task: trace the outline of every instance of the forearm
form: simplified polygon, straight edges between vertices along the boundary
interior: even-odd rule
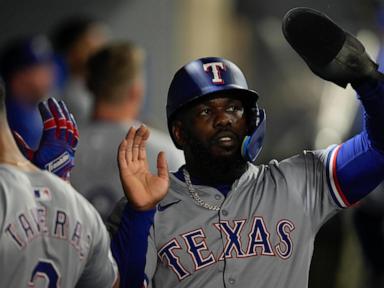
[[[119,217],[120,221],[114,230],[111,239],[111,250],[119,269],[120,275],[120,287],[141,287],[143,282],[149,231],[153,221],[155,210],[140,212],[135,211],[126,203]],[[110,227],[115,224],[117,223],[109,223]]]
[[[363,198],[384,180],[384,83],[375,80],[373,81],[366,81],[355,88],[364,107],[364,111],[365,129],[359,134],[342,144],[332,152],[331,159],[334,158],[334,163],[330,163],[330,168],[333,172],[330,178],[333,183],[333,190],[340,195],[341,205],[343,207],[349,206]]]
[[[384,151],[384,82],[379,80],[368,80],[355,87],[355,89],[359,96],[358,96],[364,108],[364,120],[365,128],[367,132],[368,139],[373,146],[379,150]]]
[[[334,195],[339,195],[339,200],[335,202],[341,207],[347,207],[357,202],[369,193],[384,180],[384,153],[373,147],[368,139],[367,132],[363,131],[334,149],[329,156],[328,167],[330,183],[330,188]]]

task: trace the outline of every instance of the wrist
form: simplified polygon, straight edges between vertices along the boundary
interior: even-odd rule
[[[126,208],[130,215],[135,217],[136,216],[140,217],[144,216],[149,217],[153,217],[156,211],[156,207],[142,208],[144,207],[137,207],[133,205],[131,204],[133,203],[128,202],[126,206]]]
[[[376,94],[381,85],[380,77],[376,76],[371,76],[373,77],[367,77],[358,81],[351,83],[351,85],[359,95],[359,98],[363,98],[368,97],[373,94]]]
[[[135,205],[132,203],[130,203],[129,200],[127,205],[130,207],[130,210],[136,212],[138,214],[153,213],[151,212],[156,211],[156,203],[154,206],[153,204],[140,206]]]

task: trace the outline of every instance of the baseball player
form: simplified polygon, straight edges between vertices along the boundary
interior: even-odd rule
[[[367,194],[384,179],[384,100],[384,81],[375,64],[367,55],[361,43],[321,13],[307,8],[297,8],[286,14],[283,23],[283,32],[288,41],[316,74],[343,87],[350,83],[356,90],[365,109],[365,128],[361,133],[341,144],[317,151],[305,151],[298,155],[279,162],[273,161],[266,165],[252,165],[260,150],[265,130],[265,112],[257,106],[258,94],[248,88],[244,75],[235,64],[223,58],[211,57],[192,61],[176,72],[169,89],[167,104],[167,117],[170,134],[176,146],[184,151],[186,162],[176,173],[169,173],[163,152],[158,155],[158,175],[149,173],[144,144],[149,136],[148,128],[131,129],[119,148],[120,175],[129,204],[122,203],[121,216],[113,225],[112,249],[118,263],[121,274],[126,274],[121,286],[126,287],[126,278],[133,283],[134,275],[129,276],[133,262],[129,259],[144,243],[148,245],[146,255],[135,255],[137,263],[145,263],[145,270],[137,273],[136,278],[142,277],[150,287],[267,287],[290,288],[307,287],[309,269],[315,236],[319,228],[335,213],[354,204]],[[147,223],[142,230],[131,224],[138,218]]]
[[[24,141],[33,149],[37,149],[41,137],[41,133],[43,126],[39,111],[37,107],[38,103],[46,99],[51,93],[54,82],[54,72],[52,64],[53,54],[49,40],[43,35],[32,35],[34,36],[19,37],[7,43],[0,53],[0,73],[5,83],[7,91],[6,100],[7,118],[10,128],[23,136]]]
[[[116,204],[124,195],[119,178],[118,168],[116,164],[116,149],[130,126],[138,127],[140,122],[136,119],[142,106],[144,95],[144,79],[142,71],[144,67],[144,52],[132,42],[123,41],[110,43],[98,51],[89,59],[87,67],[87,84],[91,92],[94,103],[92,112],[93,120],[81,127],[82,139],[77,150],[76,166],[71,176],[71,184],[90,201],[98,211],[103,219],[107,219]],[[167,151],[167,157],[170,163],[170,167],[174,172],[185,162],[182,152],[175,148],[169,136],[159,130],[151,129],[151,135],[147,143],[147,153],[150,160],[149,165],[151,171],[156,172],[156,157],[159,150]],[[92,179],[85,182],[84,179]]]
[[[0,287],[118,287],[118,275],[116,265],[111,255],[109,247],[110,243],[106,229],[100,217],[94,208],[66,182],[54,175],[35,166],[25,158],[18,149],[7,122],[4,99],[5,95],[4,89],[0,84],[0,241]],[[56,113],[61,106],[55,106],[56,112],[51,105],[47,107],[41,103],[40,108],[45,127],[40,147],[43,151],[33,151],[38,159],[45,159],[40,154],[45,152],[45,144],[47,139],[56,139],[48,134],[68,135],[65,137],[74,137],[65,125],[61,125],[52,114]]]

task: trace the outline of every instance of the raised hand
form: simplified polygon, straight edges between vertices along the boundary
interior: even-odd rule
[[[65,180],[69,180],[70,172],[74,165],[74,158],[75,152],[78,142],[79,135],[76,123],[72,115],[68,111],[63,101],[57,102],[55,99],[51,98],[47,102],[47,106],[44,102],[39,104],[39,108],[44,124],[43,133],[39,147],[36,151],[33,151],[24,140],[21,135],[14,131],[13,133],[19,148],[26,157],[38,167],[54,173]]]
[[[314,9],[303,7],[297,7],[288,11],[284,17],[282,27],[285,38],[292,47],[307,64],[313,73],[326,80],[331,81],[345,89],[349,82],[354,88],[360,84],[368,80],[384,80],[384,75],[378,71],[378,64],[373,61],[367,53],[363,44],[355,37],[346,31],[323,13]]]
[[[146,142],[150,134],[149,129],[143,125],[138,129],[131,127],[127,135],[120,144],[118,152],[118,161],[121,181],[125,194],[128,199],[130,204],[135,210],[144,211],[154,208],[159,201],[164,198],[168,190],[169,184],[169,175],[167,163],[164,152],[159,152],[157,160],[157,167],[158,171],[157,175],[154,175],[150,172],[146,152]]]

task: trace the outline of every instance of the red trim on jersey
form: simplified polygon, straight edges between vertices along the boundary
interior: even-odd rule
[[[352,206],[343,192],[338,178],[337,175],[336,170],[337,156],[341,147],[341,145],[340,145],[335,149],[334,154],[333,161],[332,165],[331,163],[333,172],[332,175],[337,191],[335,191],[339,194],[343,201],[345,205],[350,206]]]

